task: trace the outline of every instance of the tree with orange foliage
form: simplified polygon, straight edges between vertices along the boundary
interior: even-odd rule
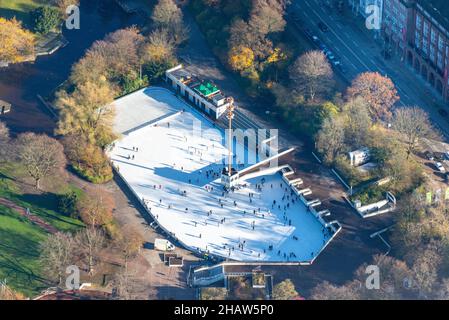
[[[35,42],[34,35],[29,31],[23,28],[21,23],[14,18],[10,20],[0,17],[0,62],[13,63],[23,62],[27,57],[34,56]]]
[[[243,71],[248,69],[252,67],[254,63],[254,53],[250,48],[243,46],[236,46],[238,47],[234,47],[230,50],[229,57],[229,63],[231,67],[234,71]]]
[[[111,222],[113,218],[112,214],[115,207],[115,202],[113,197],[108,193],[104,191],[98,187],[88,190],[86,195],[80,199],[77,205],[80,216],[83,222],[90,226],[94,227],[99,226],[103,226]]]
[[[400,99],[395,88],[394,84],[391,79],[376,72],[366,72],[359,75],[352,83],[351,87],[348,88],[347,93],[348,98],[354,98],[358,96],[362,97],[368,104],[371,116],[375,121],[382,120],[388,120],[391,116],[391,109],[395,103]]]

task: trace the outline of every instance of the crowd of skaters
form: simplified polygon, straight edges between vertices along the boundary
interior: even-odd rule
[[[271,210],[278,210],[283,211],[284,226],[292,226],[292,220],[289,216],[289,210],[299,198],[288,185],[281,182],[279,186],[284,192],[281,199],[274,199],[270,210],[261,210],[261,208],[253,209],[252,214],[265,219],[265,215],[271,216]],[[221,176],[221,169],[210,169],[203,171],[199,170],[196,182],[198,183],[200,178],[204,178],[208,180],[215,180]],[[224,190],[221,194],[222,198],[216,199],[222,209],[228,201],[224,201],[232,190],[231,190]],[[286,260],[297,257],[296,252],[282,252],[278,250],[277,255]],[[255,183],[255,190],[261,192],[266,187],[265,182],[265,178],[262,178],[259,183]],[[237,250],[244,251],[246,241],[238,242]],[[268,244],[263,250],[263,254],[266,254],[267,250],[271,251],[275,249],[272,244]],[[331,231],[323,227],[322,231],[325,238],[331,236]],[[230,257],[234,250],[234,246],[229,246],[225,245],[224,248],[228,249],[228,254]],[[214,186],[207,184],[203,187],[209,192],[214,192]],[[250,191],[248,194],[249,203],[252,204],[255,193]],[[143,205],[151,212],[151,208],[146,199],[142,198]],[[226,222],[226,218],[224,217],[217,221],[217,227]],[[256,228],[256,223],[254,219],[250,225],[250,230],[254,231]],[[235,209],[239,208],[238,200],[233,200],[232,205]],[[206,211],[206,216],[210,218],[213,214],[213,210]],[[178,190],[182,195],[187,197],[187,190]],[[196,148],[194,153],[202,157],[202,152]],[[128,160],[135,160],[135,155],[128,154]],[[153,189],[162,189],[163,185],[154,185]],[[167,209],[172,209],[175,207],[171,204],[166,204]],[[279,187],[272,183],[268,186],[272,189]],[[139,147],[132,147],[133,152],[139,152]],[[300,241],[300,237],[293,235],[293,240]],[[251,211],[242,210],[243,215],[249,214]],[[194,226],[197,227],[200,221],[193,221]],[[159,205],[163,206],[164,204],[162,199],[159,199]],[[208,220],[205,218],[203,225],[207,226]],[[256,252],[257,256],[260,258],[262,252]],[[187,183],[192,184],[192,178],[190,178]],[[189,213],[189,208],[185,207],[185,212]],[[311,258],[314,258],[314,252],[311,252]],[[181,171],[184,171],[184,167],[180,166]],[[172,165],[176,169],[176,162]],[[198,237],[203,238],[200,232]],[[186,143],[188,138],[184,136]],[[323,240],[323,245],[325,244],[326,240]],[[159,215],[155,215],[157,220]],[[254,254],[253,250],[249,251]],[[169,123],[166,125],[169,127]]]

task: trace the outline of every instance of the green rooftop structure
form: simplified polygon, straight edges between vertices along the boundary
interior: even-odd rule
[[[204,82],[195,88],[196,92],[197,91],[204,96],[207,97],[219,91],[219,90],[216,86],[209,82]]]

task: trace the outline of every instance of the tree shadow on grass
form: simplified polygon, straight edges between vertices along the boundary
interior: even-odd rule
[[[47,192],[40,194],[28,194],[16,195],[15,198],[21,202],[20,205],[24,205],[29,204],[31,208],[31,213],[35,214],[43,218],[47,221],[58,221],[67,224],[75,226],[80,226],[79,224],[75,223],[68,217],[58,212],[58,206],[57,208],[58,199],[58,195],[54,193]],[[51,214],[50,212],[55,213]]]

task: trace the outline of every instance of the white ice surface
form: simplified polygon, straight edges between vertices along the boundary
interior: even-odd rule
[[[145,89],[146,99],[128,99],[134,103],[139,101],[145,105],[131,105],[126,109],[128,113],[134,113],[134,107],[142,114],[148,109],[153,116],[157,118],[183,108],[187,111],[155,126],[144,126],[121,138],[108,154],[124,179],[140,199],[144,199],[158,223],[191,250],[209,251],[211,254],[240,261],[309,261],[320,251],[329,237],[323,234],[323,226],[306,208],[300,200],[292,203],[291,190],[282,179],[279,173],[267,175],[261,173],[248,179],[247,186],[223,196],[219,173],[223,167],[222,162],[227,154],[226,148],[220,144],[220,140],[199,134],[192,135],[192,123],[200,121],[203,129],[213,129],[212,124],[168,91]],[[150,116],[141,114],[142,123],[134,122],[137,126],[152,120]],[[260,184],[263,177],[265,182],[261,190],[257,190],[255,185]],[[208,170],[212,170],[216,175],[205,175]],[[254,193],[250,204],[249,192]],[[243,250],[239,249],[239,243],[244,243]],[[291,197],[282,201],[283,195]],[[290,207],[283,210],[288,201]],[[296,257],[288,257],[292,251]],[[273,245],[273,250],[268,250],[269,245]],[[116,122],[120,123],[120,112]],[[224,224],[219,222],[225,218]],[[293,235],[299,239],[294,241]],[[134,146],[139,151],[133,151]],[[276,203],[273,209],[273,199]],[[287,217],[284,221],[284,211]],[[130,130],[129,123],[126,130]],[[208,216],[210,209],[212,214]]]

